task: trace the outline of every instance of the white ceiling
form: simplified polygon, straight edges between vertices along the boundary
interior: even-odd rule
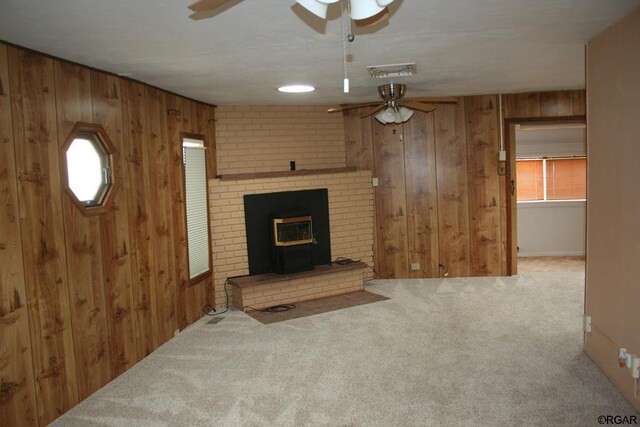
[[[395,0],[388,23],[359,34],[347,47],[352,58],[348,65],[352,93],[342,94],[343,70],[339,5],[332,6],[330,21],[321,21],[295,4],[295,0],[245,0],[215,17],[199,21],[189,19],[188,0],[0,0],[0,39],[73,61],[120,74],[190,97],[215,104],[317,104],[358,102],[376,99],[376,86],[383,82],[369,76],[365,66],[406,62],[417,62],[418,75],[396,80],[408,84],[408,95],[456,95],[584,88],[584,45],[591,38],[639,5],[640,0]],[[281,83],[308,82],[318,87],[314,93],[300,95],[280,94],[275,90]]]

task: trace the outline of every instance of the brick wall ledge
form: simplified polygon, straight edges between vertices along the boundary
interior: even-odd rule
[[[257,172],[253,173],[225,174],[215,176],[222,181],[241,180],[246,180],[266,178],[291,177],[292,176],[317,175],[351,172],[357,171],[356,167],[342,167],[340,168],[309,169],[305,169],[290,171]]]
[[[318,265],[312,270],[289,274],[281,274],[269,273],[257,275],[240,277],[229,279],[229,284],[241,288],[250,288],[265,285],[269,285],[292,280],[312,277],[367,268],[366,263],[359,261],[350,264],[342,265],[336,264]]]

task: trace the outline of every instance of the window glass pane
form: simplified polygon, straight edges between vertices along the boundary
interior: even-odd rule
[[[192,145],[185,144],[184,151],[185,189],[189,264],[190,279],[210,270],[209,257],[208,215],[207,198],[206,165],[205,152],[204,148],[196,148]]]
[[[571,159],[549,159],[546,161],[547,175],[547,200],[582,199],[586,198],[586,158],[573,158]]]
[[[108,154],[95,135],[87,133],[81,132],[78,137],[73,140],[66,151],[66,163],[69,188],[80,202],[88,206],[92,206],[99,205],[104,194],[109,184],[107,181],[107,173],[105,170],[108,166]]]
[[[516,160],[517,201],[544,200],[543,192],[544,188],[543,177],[543,160]]]

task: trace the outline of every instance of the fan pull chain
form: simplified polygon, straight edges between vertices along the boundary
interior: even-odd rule
[[[343,89],[343,93],[349,93],[350,89],[349,85],[349,81],[347,71],[347,53],[346,49],[345,28],[345,18],[348,23],[350,20],[350,5],[348,0],[346,0],[347,6],[347,13],[345,17],[344,10],[344,6],[343,9],[341,24],[341,34],[343,53],[343,68],[344,72]],[[352,36],[351,32],[349,27],[349,34],[348,38]]]

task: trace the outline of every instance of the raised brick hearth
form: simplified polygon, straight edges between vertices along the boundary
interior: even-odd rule
[[[334,264],[317,266],[314,270],[284,275],[271,273],[245,277],[229,280],[233,287],[233,306],[244,309],[248,308],[259,309],[294,302],[298,302],[361,291],[363,290],[363,274],[366,270],[366,265],[361,262],[345,265]]]
[[[308,175],[282,173],[283,176],[253,178],[245,176],[230,179],[224,176],[209,181],[214,282],[216,307],[225,307],[224,284],[227,278],[248,275],[249,271],[247,251],[243,195],[324,188],[328,190],[330,224],[331,252],[333,259],[344,256],[373,266],[373,197],[370,171],[333,171],[319,172]],[[320,274],[312,274],[308,276],[292,276],[281,282],[265,285],[240,294],[236,285],[227,286],[231,302],[240,308],[249,305],[259,308],[289,302],[303,301],[324,296],[336,295],[361,290],[366,269],[356,267],[352,268],[337,269]]]

